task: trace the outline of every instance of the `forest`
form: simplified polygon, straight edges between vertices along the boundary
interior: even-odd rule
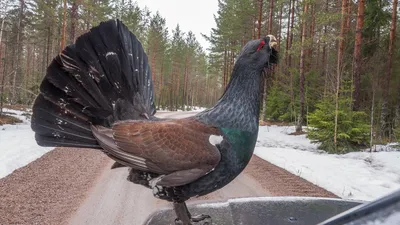
[[[277,37],[280,63],[265,71],[263,75],[261,120],[295,124],[297,135],[306,132],[310,139],[322,143],[321,147],[329,152],[343,152],[368,147],[374,144],[400,141],[400,64],[398,0],[218,0],[218,11],[215,15],[216,27],[210,27],[210,33],[203,35],[211,44],[209,49],[203,49],[192,32],[181,30],[178,24],[170,33],[162,14],[140,7],[131,0],[1,0],[0,9],[0,110],[5,105],[31,105],[39,91],[39,85],[46,72],[47,65],[65,46],[73,43],[77,37],[102,21],[113,18],[120,18],[140,40],[145,47],[151,67],[158,109],[179,110],[190,110],[191,106],[210,107],[218,100],[227,84],[237,56],[241,48],[247,41],[271,34]],[[305,125],[310,128],[303,131]]]

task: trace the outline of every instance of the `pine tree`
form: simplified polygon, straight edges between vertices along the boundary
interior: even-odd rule
[[[305,76],[305,60],[306,49],[305,45],[307,28],[306,20],[306,16],[308,12],[308,3],[304,2],[303,20],[302,25],[301,43],[300,64],[300,70],[299,68],[300,74],[300,88],[299,86],[300,92],[300,112],[299,117],[296,128],[296,132],[300,133],[302,130],[303,123],[304,117],[304,112],[305,92],[304,88]]]
[[[317,109],[309,115],[309,128],[307,136],[309,138],[315,143],[321,143],[320,148],[330,153],[344,153],[365,148],[369,145],[369,131],[370,133],[367,114],[363,112],[352,111],[351,104],[352,99],[349,97],[352,90],[350,81],[345,81],[340,88],[340,96],[344,96],[338,99],[338,104],[339,106],[336,112],[336,106],[330,103],[336,99],[335,94],[327,97],[316,104]],[[332,138],[336,133],[336,141]]]
[[[384,137],[390,137],[391,133],[390,113],[389,98],[390,83],[392,79],[393,61],[394,44],[396,32],[397,10],[398,0],[393,0],[392,20],[390,30],[389,44],[389,48],[387,58],[387,69],[386,76],[384,82],[384,87],[383,100],[381,112],[381,135]]]
[[[354,85],[355,86],[354,93],[354,101],[353,108],[356,112],[360,107],[361,95],[360,97],[361,79],[361,68],[362,58],[361,53],[362,39],[362,35],[364,20],[364,16],[365,0],[360,0],[358,3],[358,13],[357,17],[356,34],[355,40],[354,55],[353,69]]]

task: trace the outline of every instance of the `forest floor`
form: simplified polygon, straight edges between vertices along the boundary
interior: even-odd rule
[[[110,170],[112,161],[99,151],[93,150],[82,150],[70,148],[58,148],[46,153],[38,159],[16,170],[0,180],[0,224],[141,224],[154,211],[161,207],[169,206],[167,202],[154,198],[150,190],[126,181],[127,169],[123,168]],[[218,191],[190,201],[207,200],[224,200],[237,197],[277,196],[292,196],[337,197],[337,196],[287,171],[253,155],[252,160],[244,172],[230,184]],[[172,112],[174,113],[159,113],[174,118],[192,115],[196,112],[186,113]]]
[[[15,117],[11,115],[7,115],[3,114],[5,115],[0,115],[0,125],[3,125],[8,124],[13,125],[19,123],[23,122],[22,121]]]

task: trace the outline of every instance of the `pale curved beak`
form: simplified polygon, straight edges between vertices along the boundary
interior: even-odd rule
[[[274,48],[275,50],[275,46],[276,47],[278,43],[277,42],[277,38],[276,40],[275,36],[271,35],[267,35],[268,38],[269,36],[269,41],[270,39],[269,44],[270,48]]]

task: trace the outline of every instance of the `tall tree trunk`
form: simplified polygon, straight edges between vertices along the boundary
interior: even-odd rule
[[[228,59],[227,61],[228,55],[227,48],[225,44],[224,55],[224,61],[223,76],[223,88],[225,89],[227,82],[228,65]]]
[[[375,99],[375,91],[373,87],[372,90],[372,104],[371,108],[370,123],[370,152],[372,152],[373,140],[373,135],[374,119],[374,115]]]
[[[157,71],[156,66],[157,64],[156,57],[158,54],[158,42],[156,42],[151,46],[153,47],[151,52],[151,66],[150,64],[152,75],[152,79],[154,88],[156,91],[158,86],[157,79]]]
[[[311,69],[313,65],[312,66],[313,58],[313,53],[315,30],[315,4],[310,4],[311,10],[311,20],[309,34],[310,42],[310,46],[308,47],[308,51],[306,56],[307,60],[306,59],[307,65],[306,70],[308,73]]]
[[[256,39],[256,32],[257,26],[256,21],[257,23],[256,16],[253,16],[252,20],[253,24],[252,29],[252,38],[253,40]]]
[[[327,76],[326,72],[327,64],[327,42],[325,39],[323,43],[322,58],[322,76]],[[329,12],[329,0],[326,0],[325,9],[325,13],[328,14]],[[327,24],[325,24],[323,30],[323,36],[326,37],[327,35]],[[325,85],[324,92],[324,96],[326,96],[326,83]],[[327,79],[325,79],[325,84],[327,81]]]
[[[292,64],[292,53],[289,54],[288,63],[288,67],[290,75],[290,87],[291,105],[291,116],[293,121],[293,117],[295,114],[295,108],[294,106],[295,102],[294,95],[293,78],[294,76],[292,72],[290,72]],[[295,7],[296,3],[296,1],[298,0],[292,0],[291,17],[291,23],[289,43],[289,49],[291,49],[293,41],[294,20]]]
[[[45,74],[47,64],[46,66],[47,61],[46,63],[47,56],[46,58],[46,52],[47,48],[45,44],[43,44],[42,46],[41,63],[40,74],[43,75]]]
[[[261,79],[262,85],[263,85],[262,90],[262,114],[260,118],[264,121],[266,120],[267,113],[266,112],[267,106],[266,108],[267,103],[267,99],[268,83],[268,74],[271,74],[271,71],[265,70],[264,72],[263,79]]]
[[[77,1],[79,0],[73,0],[72,7],[71,5],[70,20],[70,26],[69,43],[71,44],[75,42],[76,30],[76,26],[78,14],[78,6]]]
[[[163,82],[164,68],[164,64],[165,54],[163,54],[161,60],[160,78],[160,82],[158,92],[156,95],[157,98],[158,96],[158,107],[160,108],[161,106],[163,93],[163,89],[164,85]]]
[[[46,66],[49,65],[52,46],[52,32],[50,24],[47,28],[48,34],[47,38],[46,53]]]
[[[184,76],[185,74],[184,81],[184,97],[186,106],[189,106],[189,65],[190,65],[189,61],[189,57],[187,56],[186,55],[185,64],[185,69]]]
[[[293,42],[293,38],[294,22],[294,18],[296,2],[298,0],[292,0],[291,18],[291,23],[290,21],[291,26],[290,30],[289,47],[291,49]],[[291,54],[289,54],[289,67],[290,67],[292,63],[291,59],[292,60]]]
[[[90,26],[91,22],[90,21],[91,13],[90,9],[88,9],[86,21],[85,20],[86,26],[86,31],[90,29]]]
[[[62,33],[60,48],[61,46],[60,52],[63,52],[61,51],[65,48],[66,30],[66,26],[67,20],[66,22],[67,6],[67,0],[64,0],[63,5],[63,18],[62,29]]]
[[[21,52],[20,53],[21,47],[20,48],[21,42],[22,31],[21,26],[22,20],[24,5],[25,5],[24,0],[20,0],[20,7],[19,12],[18,21],[17,42],[16,46],[17,50],[16,57],[16,62],[14,63],[15,67],[14,68],[13,75],[12,94],[11,103],[14,104],[16,103],[16,97],[17,99],[16,92],[16,88],[17,76],[22,74],[19,73],[21,66],[20,60],[20,56]]]
[[[270,0],[270,8],[269,12],[268,29],[268,34],[272,34],[273,26],[273,14],[274,4],[274,0]]]
[[[37,74],[38,74],[36,70],[37,70],[38,66],[37,65],[38,61],[37,63],[37,58],[36,54],[33,54],[32,58],[31,59],[31,63],[32,67],[31,71],[32,76],[31,76],[32,78],[31,85],[34,86],[36,85],[39,79],[37,78]],[[37,52],[37,49],[35,43],[34,43],[32,48],[33,50],[33,52]]]
[[[352,10],[351,12],[352,7],[351,6],[353,5],[351,5],[353,1],[352,0],[348,0],[347,7],[346,22],[346,28],[345,32],[349,32],[348,31],[350,28],[351,23],[351,19],[350,17]]]
[[[306,23],[307,21],[305,17],[307,15],[308,11],[308,4],[306,1],[304,4],[303,19],[302,23],[301,42],[300,65],[299,71],[300,79],[300,109],[299,116],[296,128],[296,132],[301,132],[304,119],[304,103],[305,95],[304,91],[305,73],[305,60],[306,50],[305,43],[306,39],[307,25]]]
[[[287,24],[286,42],[285,57],[285,64],[287,68],[288,66],[288,54],[290,46],[290,41],[289,43],[290,37],[290,28],[291,24],[290,20],[291,16],[291,10],[292,0],[289,0],[289,5]]]
[[[395,36],[396,32],[397,10],[398,0],[393,0],[392,23],[391,23],[389,43],[389,49],[387,59],[386,76],[384,82],[384,89],[383,87],[384,93],[381,114],[381,135],[384,137],[390,137],[391,132],[390,119],[390,114],[389,103],[388,99],[389,99],[391,76],[392,78],[392,65],[394,46]]]
[[[278,43],[277,47],[278,53],[280,50],[282,37],[281,32],[282,34],[282,22],[283,8],[283,4],[281,4],[280,7],[279,15],[279,19],[278,36]],[[279,72],[282,67],[278,66],[276,66],[276,74],[275,79],[276,85],[279,80],[279,76],[280,72]]]
[[[3,42],[2,44],[3,28],[4,30],[5,14],[4,17],[3,17],[0,29],[0,69],[1,69],[3,65],[4,69],[6,66],[4,62],[3,64],[2,55],[3,50],[2,48]],[[1,82],[0,93],[0,115],[2,115],[3,105],[3,97],[4,93],[5,77],[6,75],[3,70],[2,78]],[[5,9],[3,10],[7,11],[7,5],[5,5]],[[7,46],[5,45],[4,45],[5,47]]]
[[[355,111],[359,110],[360,104],[360,100],[361,70],[361,66],[362,60],[361,55],[362,37],[362,33],[364,21],[365,0],[359,0],[358,3],[358,11],[356,27],[355,45],[354,49],[353,68],[354,90],[353,96],[354,100],[353,109]]]
[[[4,88],[6,84],[5,83],[7,74],[6,67],[6,60],[4,60],[3,65],[2,77],[0,91],[0,116],[3,112],[4,96],[5,95],[4,90],[5,92]],[[6,56],[7,54],[7,45],[5,45],[5,49],[4,50]],[[3,61],[1,57],[0,56],[0,61]],[[1,53],[1,49],[0,47],[0,51]],[[0,38],[1,40],[1,35]]]
[[[342,73],[343,65],[344,44],[345,31],[347,14],[347,8],[348,0],[342,0],[342,10],[341,27],[339,39],[339,46],[337,64],[336,86],[335,103],[335,116],[334,137],[334,143],[336,147],[337,145],[337,134],[338,120],[339,100],[340,82],[340,78]]]
[[[31,54],[31,48],[29,42],[26,47],[27,51],[26,64],[24,80],[24,89],[30,90],[29,89],[28,85],[30,84],[30,68]],[[26,96],[27,92],[24,92],[24,96],[25,100],[27,100]]]
[[[280,51],[281,41],[282,37],[281,32],[282,34],[282,22],[283,8],[283,4],[281,4],[279,14],[279,21],[278,36],[278,41],[277,50]]]
[[[266,120],[266,111],[267,97],[268,89],[270,85],[268,83],[268,78],[271,77],[272,77],[273,69],[272,67],[271,70],[266,70],[264,71],[264,75],[262,81],[263,86],[261,90],[262,90],[261,104],[262,108],[262,114],[260,118],[263,120]],[[268,26],[267,32],[268,34],[272,34],[273,22],[272,24],[273,18],[274,0],[271,0],[270,3],[269,7]]]
[[[258,29],[257,38],[260,39],[261,35],[261,28],[262,14],[263,0],[258,0],[258,7],[259,5],[258,10],[259,8],[258,17],[258,25],[257,23],[258,28],[256,29]]]

